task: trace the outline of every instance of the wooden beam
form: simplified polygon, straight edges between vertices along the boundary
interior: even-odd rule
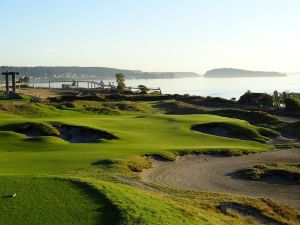
[[[6,97],[9,98],[9,81],[8,74],[9,73],[5,74],[5,78],[6,88]]]
[[[14,95],[16,92],[16,74],[14,74],[16,73],[12,74],[12,94]]]

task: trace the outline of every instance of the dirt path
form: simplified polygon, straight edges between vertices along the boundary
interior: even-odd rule
[[[300,186],[285,184],[284,181],[275,178],[264,181],[253,181],[240,179],[232,173],[239,169],[250,167],[256,164],[272,162],[300,162],[300,149],[289,149],[287,150],[279,150],[254,154],[246,156],[230,157],[207,155],[189,155],[180,157],[174,162],[160,161],[152,158],[153,164],[153,168],[144,171],[141,174],[142,179],[147,182],[153,182],[177,188],[202,191],[217,192],[223,192],[243,195],[253,197],[264,197],[276,200],[283,203],[293,206],[300,210]]]

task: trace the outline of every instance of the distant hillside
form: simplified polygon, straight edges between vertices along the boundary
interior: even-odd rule
[[[29,76],[33,79],[48,80],[58,80],[81,79],[114,79],[116,73],[123,73],[126,79],[157,79],[162,78],[166,79],[188,77],[195,77],[199,76],[198,74],[189,72],[145,72],[138,70],[126,70],[110,68],[102,67],[8,67],[0,66],[0,73],[7,70],[12,71],[18,71],[23,76]]]
[[[286,75],[286,74],[275,72],[254,71],[229,68],[223,68],[221,69],[214,69],[206,72],[204,76],[206,78],[224,78],[243,77],[285,77]]]
[[[192,72],[170,72],[173,73],[175,76],[175,78],[179,78],[192,77],[200,77],[200,75],[196,73]]]

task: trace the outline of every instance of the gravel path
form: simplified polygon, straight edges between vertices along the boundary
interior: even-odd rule
[[[140,174],[144,181],[157,183],[177,188],[202,191],[231,193],[236,194],[253,197],[263,197],[272,199],[295,207],[300,210],[300,185],[295,185],[287,184],[279,178],[275,178],[262,181],[242,180],[232,173],[239,169],[250,167],[256,164],[274,162],[293,163],[300,162],[300,149],[289,149],[287,150],[277,150],[249,155],[234,157],[230,157],[207,155],[189,155],[180,157],[174,162],[160,161],[152,158],[153,164],[153,168],[144,171]]]

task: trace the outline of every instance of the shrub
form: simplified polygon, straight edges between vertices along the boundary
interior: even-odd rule
[[[299,98],[295,96],[290,96],[292,97],[288,97],[284,99],[285,106],[287,111],[289,111],[300,112],[300,100]]]
[[[265,93],[252,93],[248,91],[243,95],[242,95],[238,101],[239,104],[253,105],[257,106],[259,105],[272,107],[274,102],[273,98],[272,96]]]

